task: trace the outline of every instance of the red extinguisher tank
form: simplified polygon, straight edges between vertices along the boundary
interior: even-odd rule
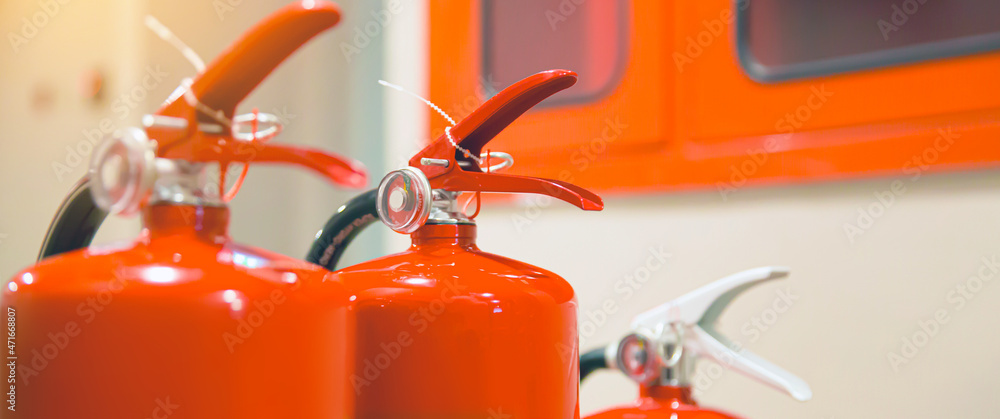
[[[411,235],[412,245],[408,250],[336,271],[332,278],[353,292],[357,331],[355,374],[352,378],[358,419],[386,418],[578,418],[578,344],[575,293],[568,282],[552,272],[508,258],[484,252],[476,246],[476,223],[457,206],[459,192],[539,193],[556,197],[586,210],[599,210],[604,206],[599,196],[565,182],[492,173],[512,162],[504,153],[482,153],[484,145],[515,119],[543,99],[575,83],[575,73],[558,70],[536,74],[500,92],[410,160],[410,166],[387,174],[377,191],[365,194],[341,208],[320,234],[308,259],[333,269],[346,243],[376,215],[394,230]],[[499,157],[508,161],[491,167],[491,158]]]
[[[333,338],[348,339],[351,322],[346,306],[347,294],[335,286],[317,287],[326,271],[281,255],[234,245],[227,235],[228,209],[155,205],[143,210],[144,236],[126,248],[111,251],[95,248],[51,258],[16,275],[4,292],[4,306],[8,316],[8,348],[9,388],[15,393],[4,407],[3,418],[135,418],[158,417],[217,418],[221,417],[270,418],[286,414],[304,418],[343,417],[351,406],[346,379],[351,348]]]
[[[523,417],[571,418],[575,414],[577,402],[575,352],[577,306],[573,289],[564,279],[546,270],[479,250],[475,243],[475,225],[427,225],[413,233],[413,245],[405,252],[357,265],[337,273],[334,277],[354,292],[357,324],[356,370],[352,383],[356,392],[359,418],[409,417],[414,418]]]
[[[699,406],[692,397],[690,387],[657,386],[655,387],[641,387],[640,392],[640,398],[631,405],[613,408],[588,416],[587,419],[743,419],[737,416]]]
[[[476,223],[457,206],[460,192],[538,193],[556,197],[586,210],[599,210],[604,206],[599,196],[565,182],[493,173],[513,162],[505,153],[482,153],[484,145],[516,118],[547,97],[576,83],[575,73],[557,70],[536,74],[500,92],[410,160],[410,166],[388,174],[377,191],[369,192],[341,208],[321,233],[308,258],[332,269],[348,241],[377,216],[396,231],[411,235],[413,245],[408,250],[336,271],[332,278],[347,287],[353,295],[357,329],[355,373],[352,380],[358,418],[578,418],[578,342],[576,324],[577,301],[571,285],[556,274],[528,264],[482,251],[476,245]],[[490,167],[491,157],[507,161]]]
[[[276,134],[278,125],[262,114],[249,121],[234,115],[236,105],[284,59],[312,37],[338,23],[339,11],[331,2],[303,1],[288,6],[256,26],[193,80],[186,82],[157,113],[144,119],[146,130],[125,129],[96,151],[89,179],[94,199],[103,209],[122,214],[141,213],[144,230],[136,241],[119,247],[93,247],[48,258],[21,272],[7,283],[2,297],[7,317],[8,396],[1,416],[44,419],[69,418],[343,418],[352,415],[353,396],[348,381],[352,366],[352,321],[347,292],[337,283],[322,283],[329,272],[316,265],[234,243],[228,235],[229,211],[222,196],[207,185],[207,166],[219,162],[224,173],[227,163],[288,163],[308,166],[339,185],[362,187],[367,177],[359,164],[324,152],[263,143],[261,137]],[[245,133],[246,124],[253,124],[253,133]]]

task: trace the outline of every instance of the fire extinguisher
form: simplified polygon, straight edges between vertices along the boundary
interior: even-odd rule
[[[235,115],[236,107],[270,72],[301,45],[339,21],[339,9],[330,2],[305,0],[286,6],[254,27],[193,79],[186,80],[155,114],[143,118],[145,129],[122,129],[95,151],[87,184],[79,184],[51,228],[47,250],[59,254],[59,246],[86,246],[104,213],[141,214],[143,229],[139,239],[120,247],[95,246],[49,257],[9,279],[2,295],[7,318],[6,360],[9,390],[0,416],[32,418],[222,418],[340,418],[352,416],[353,397],[347,381],[353,367],[353,323],[346,290],[334,282],[323,283],[329,272],[321,267],[275,253],[234,243],[228,235],[229,212],[222,184],[210,185],[209,166],[219,165],[220,174],[232,163],[280,163],[306,166],[339,186],[363,187],[367,177],[360,163],[320,151],[264,143],[281,130],[277,118],[263,114]]]
[[[771,280],[786,277],[789,270],[779,267],[763,267],[745,271],[723,278],[637,316],[632,321],[632,333],[605,348],[596,349],[581,355],[581,382],[592,372],[606,368],[619,370],[640,385],[640,398],[628,406],[614,407],[589,416],[588,419],[738,419],[738,416],[699,406],[692,396],[692,381],[696,361],[701,358],[711,359],[725,368],[734,370],[785,393],[800,401],[808,401],[813,395],[806,382],[743,348],[739,343],[731,341],[714,329],[714,325],[727,306],[741,293],[753,286]]]
[[[395,231],[411,235],[412,245],[408,250],[335,271],[331,278],[350,289],[357,326],[355,372],[351,380],[356,396],[356,418],[579,418],[577,304],[572,286],[556,274],[522,262],[481,251],[476,244],[476,222],[458,205],[460,192],[532,193],[553,196],[585,210],[601,210],[604,204],[599,196],[567,182],[494,173],[513,161],[503,153],[483,153],[484,146],[515,119],[546,98],[576,83],[576,73],[555,69],[530,76],[497,94],[409,160],[409,166],[389,173],[377,188],[351,201],[334,215],[317,237],[307,259],[333,269],[345,247],[360,230],[378,218]]]

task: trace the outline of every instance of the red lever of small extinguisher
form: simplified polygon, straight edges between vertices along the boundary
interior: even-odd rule
[[[490,99],[412,158],[409,162],[410,166],[420,168],[427,177],[432,188],[458,192],[476,192],[532,193],[548,195],[570,203],[584,210],[603,210],[603,201],[598,195],[569,183],[555,180],[484,172],[480,156],[486,144],[520,116],[548,97],[575,84],[577,77],[575,72],[564,70],[551,70],[538,73],[513,84]]]
[[[556,180],[495,173],[501,168],[513,164],[513,158],[505,153],[482,154],[485,145],[519,117],[546,98],[576,83],[576,74],[566,70],[550,70],[533,75],[514,84],[500,92],[452,127],[446,128],[445,133],[410,159],[408,167],[393,171],[383,178],[376,196],[378,217],[392,229],[405,234],[414,232],[431,219],[436,223],[451,223],[470,222],[476,215],[467,216],[454,205],[457,195],[464,192],[532,193],[550,196],[565,201],[585,210],[603,210],[603,201],[599,196],[578,186]],[[488,166],[493,155],[502,156],[504,164]]]
[[[334,3],[316,0],[301,0],[280,9],[247,32],[209,65],[202,74],[180,86],[161,109],[144,120],[149,138],[157,141],[157,157],[201,162],[220,162],[224,168],[230,163],[284,163],[304,166],[318,173],[334,183],[349,187],[363,187],[367,180],[366,172],[360,163],[344,157],[318,150],[270,144],[263,142],[280,132],[280,124],[276,117],[234,118],[237,105],[244,99],[282,62],[303,44],[318,34],[334,26],[340,19],[340,11]],[[241,127],[254,126],[254,132],[242,132]],[[257,130],[258,125],[268,128]]]
[[[378,189],[362,194],[341,207],[318,234],[307,256],[307,260],[334,271],[345,249],[361,230],[378,219],[397,232],[406,234],[415,232],[428,223],[449,225],[474,224],[475,215],[469,216],[456,205],[456,198],[462,192],[534,193],[551,196],[570,203],[584,210],[603,210],[603,201],[597,194],[568,183],[549,179],[499,174],[495,172],[513,163],[513,158],[505,153],[490,152],[486,157],[481,156],[485,145],[520,116],[548,97],[575,84],[576,73],[565,70],[551,70],[535,74],[512,85],[497,94],[410,159],[409,166],[388,173],[382,180]],[[506,160],[504,164],[492,165],[489,156],[497,155]],[[406,92],[402,88],[383,82],[387,86]],[[434,107],[429,101],[411,93]]]

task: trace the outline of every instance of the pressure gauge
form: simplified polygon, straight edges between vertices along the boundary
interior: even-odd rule
[[[136,128],[127,128],[117,132],[95,150],[89,171],[90,189],[96,204],[101,208],[109,212],[127,216],[136,213],[142,204],[149,196],[155,182],[155,142],[150,141],[143,130]]]
[[[412,233],[421,227],[428,219],[431,207],[432,190],[429,181],[422,171],[411,166],[388,173],[379,185],[377,204],[377,211],[380,218],[384,223],[394,230],[401,233]]]
[[[649,337],[639,333],[633,333],[621,339],[618,346],[615,361],[616,367],[636,382],[643,384],[649,384],[660,377],[660,372],[658,354],[656,347],[657,343]]]

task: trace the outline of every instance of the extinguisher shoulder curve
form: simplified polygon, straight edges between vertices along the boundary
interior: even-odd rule
[[[409,250],[401,252],[394,253],[367,260],[356,264],[344,267],[334,271],[330,271],[331,278],[348,280],[357,274],[366,274],[377,280],[383,276],[387,279],[394,277],[393,273],[407,272],[412,270],[411,263],[405,257]]]
[[[684,405],[673,406],[661,404],[653,400],[641,400],[632,405],[609,408],[584,417],[584,419],[743,419],[743,418],[719,411],[702,408],[698,406]]]
[[[88,248],[75,250],[46,258],[18,272],[9,278],[4,289],[4,294],[11,294],[19,291],[40,290],[52,287],[53,291],[68,292],[80,288],[89,289],[95,276],[100,272],[110,272],[114,266],[121,263],[118,259],[118,254],[133,248],[134,242],[119,250],[103,252],[95,252]]]
[[[500,297],[507,296],[514,298],[525,295],[544,295],[547,300],[561,304],[576,301],[575,292],[569,282],[555,273],[529,264],[505,257],[480,251],[463,251],[441,254],[425,253],[411,249],[403,252],[378,258],[347,267],[331,273],[330,280],[342,283],[350,290],[373,289],[426,289],[430,283],[452,288],[461,294],[476,295],[487,293]]]
[[[226,251],[230,252],[234,255],[253,258],[262,262],[260,265],[253,267],[262,267],[300,272],[315,276],[320,276],[324,277],[328,276],[330,272],[318,265],[310,262],[295,258],[276,252],[267,249],[235,243],[231,243],[226,246]]]
[[[561,276],[551,271],[534,265],[507,257],[481,251],[472,253],[481,260],[488,260],[496,264],[492,274],[509,282],[524,285],[528,285],[535,289],[546,291],[558,300],[566,301],[575,299],[575,293],[570,282]]]
[[[220,248],[198,247],[200,243],[185,241],[182,246],[167,238],[151,246],[141,240],[125,245],[82,249],[48,258],[17,273],[8,282],[4,293],[49,291],[58,293],[93,292],[106,287],[117,281],[134,289],[148,289],[152,293],[168,293],[171,287],[185,287],[188,291],[201,290],[207,292],[229,289],[262,290],[275,286],[312,286],[326,282],[330,273],[320,266],[274,252],[249,246],[230,244]]]
[[[584,419],[671,419],[675,419],[679,417],[673,415],[675,414],[668,412],[645,411],[637,408],[629,406],[630,407],[621,407],[613,408],[595,413],[588,416],[584,416]]]

